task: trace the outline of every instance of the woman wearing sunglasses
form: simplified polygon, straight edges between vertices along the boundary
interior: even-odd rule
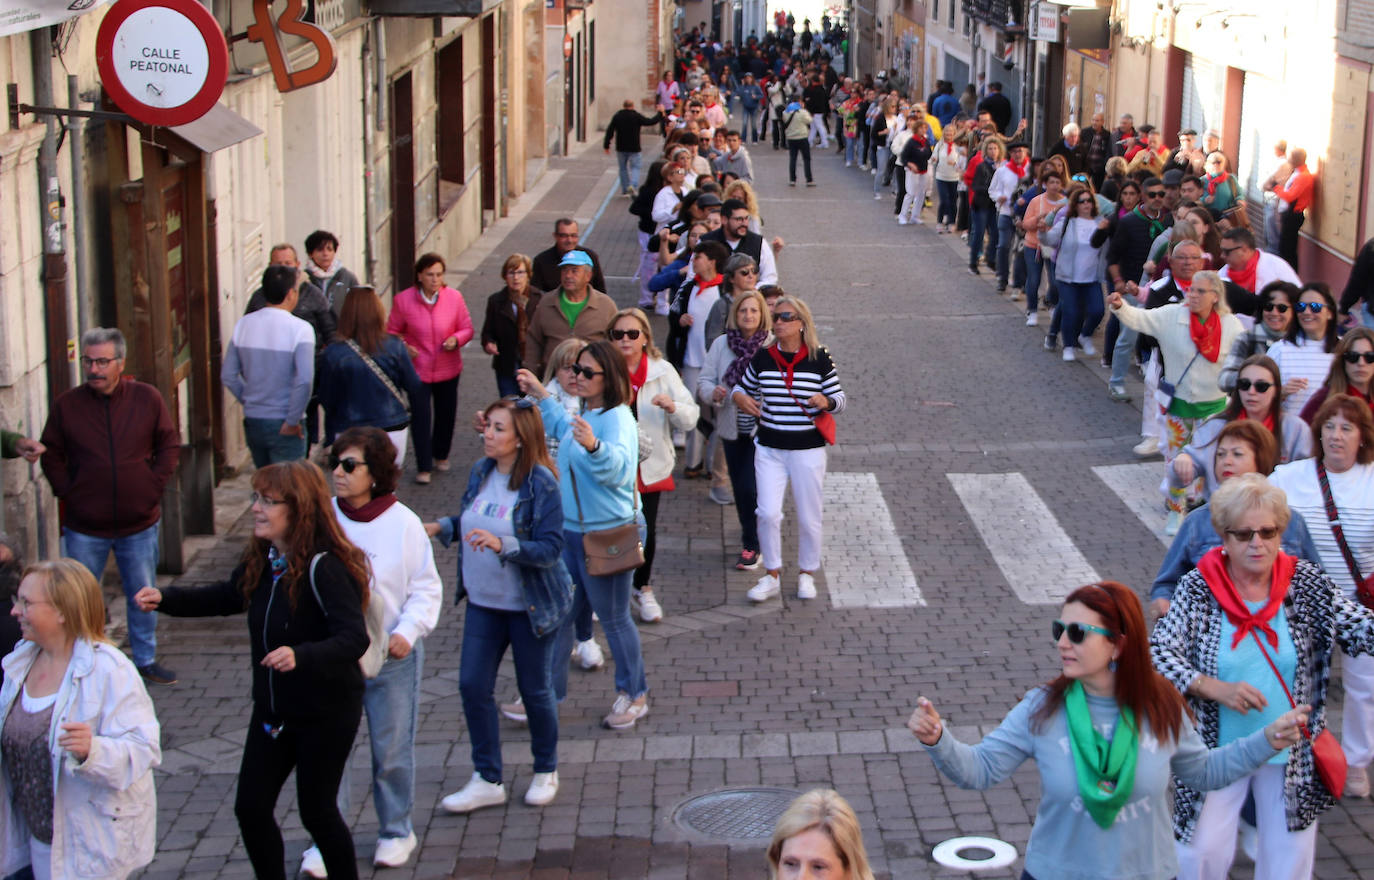
[[[1171,776],[1203,791],[1227,786],[1299,740],[1305,706],[1289,712],[1219,750],[1206,747],[1177,690],[1151,666],[1147,631],[1139,599],[1127,586],[1109,581],[1074,589],[1050,628],[1063,669],[1058,677],[1030,692],[980,744],[971,746],[958,741],[946,729],[931,700],[921,697],[907,725],[931,756],[937,768],[962,788],[988,789],[1007,778],[1027,759],[1035,760],[1041,780],[1041,798],[1026,849],[1023,880],[1054,878],[1163,880],[1179,873],[1167,819]]]
[[[608,333],[612,343],[624,358],[630,379],[631,394],[628,403],[649,448],[649,457],[640,460],[636,480],[645,519],[644,562],[634,573],[630,604],[644,623],[661,622],[663,613],[650,581],[656,547],[656,523],[663,493],[674,491],[675,450],[672,437],[674,431],[683,432],[695,429],[699,415],[699,407],[680,377],[654,344],[650,323],[645,312],[635,308],[620,310],[612,320]]]
[[[1356,327],[1343,336],[1332,351],[1332,362],[1324,384],[1316,390],[1301,411],[1301,419],[1310,424],[1328,396],[1347,394],[1363,400],[1368,404],[1374,401],[1371,393],[1374,389],[1374,330],[1367,327]]]
[[[1295,315],[1293,306],[1298,300],[1299,290],[1296,285],[1283,281],[1274,281],[1262,288],[1259,294],[1253,325],[1236,339],[1219,375],[1218,381],[1220,389],[1229,392],[1234,389],[1242,363],[1255,354],[1265,354],[1270,346],[1284,338]]]
[[[1302,287],[1294,305],[1296,320],[1289,327],[1283,339],[1270,346],[1267,353],[1278,365],[1285,379],[1283,408],[1285,412],[1300,412],[1330,372],[1334,350],[1338,341],[1338,326],[1335,302],[1327,286],[1319,282],[1309,282]]]
[[[1223,544],[1202,556],[1197,568],[1182,578],[1168,614],[1154,627],[1150,649],[1156,667],[1186,698],[1208,748],[1230,748],[1253,737],[1256,731],[1291,723],[1294,702],[1302,711],[1313,738],[1326,727],[1325,699],[1332,651],[1338,644],[1351,655],[1374,653],[1374,613],[1343,593],[1318,565],[1281,552],[1279,539],[1293,517],[1284,490],[1254,473],[1231,479],[1217,491],[1210,504],[1210,519]],[[1313,872],[1317,816],[1334,802],[1316,771],[1312,746],[1298,734],[1251,772],[1203,795],[1199,786],[1178,773],[1173,818],[1181,880],[1221,880],[1229,875],[1240,812],[1248,794],[1254,794],[1259,850],[1255,858],[1257,878],[1308,878]]]
[[[609,575],[588,574],[583,539],[585,533],[624,526],[636,521],[637,496],[635,483],[639,458],[637,426],[630,405],[630,379],[624,356],[611,341],[599,340],[584,346],[573,366],[573,391],[582,401],[582,413],[570,417],[530,371],[522,369],[516,375],[524,392],[538,401],[547,434],[559,438],[557,466],[564,519],[564,562],[576,584],[572,613],[560,629],[553,653],[553,686],[556,695],[566,694],[568,668],[578,610],[588,604],[600,619],[615,662],[616,699],[602,726],[612,729],[629,729],[648,713],[647,686],[639,636],[630,611],[632,570]]]
[[[1360,583],[1374,574],[1374,417],[1365,402],[1346,394],[1329,397],[1314,418],[1315,457],[1278,467],[1269,481],[1286,492],[1288,505],[1305,519],[1322,560],[1323,569],[1348,600],[1358,597]],[[1342,663],[1342,682],[1345,694],[1341,740],[1348,764],[1346,793],[1359,798],[1370,795],[1368,767],[1374,757],[1374,657],[1345,657]],[[1338,538],[1328,513],[1333,507],[1342,533]],[[1332,503],[1328,506],[1322,484],[1324,476]]]
[[[1206,420],[1195,429],[1190,441],[1172,461],[1166,481],[1174,489],[1185,488],[1201,477],[1203,484],[1202,498],[1208,498],[1218,487],[1219,476],[1212,465],[1217,439],[1223,427],[1235,419],[1252,419],[1271,432],[1276,443],[1277,455],[1269,470],[1259,471],[1267,476],[1272,466],[1309,457],[1312,453],[1311,431],[1303,420],[1294,414],[1282,412],[1280,375],[1277,365],[1264,354],[1251,356],[1243,365],[1226,409]]]
[[[758,530],[765,574],[747,593],[749,600],[759,603],[781,592],[783,495],[790,483],[797,513],[799,537],[797,598],[810,599],[817,595],[813,574],[820,567],[823,532],[822,507],[827,441],[817,426],[819,416],[844,412],[846,398],[829,351],[820,344],[810,310],[800,298],[783,295],[772,305],[773,344],[757,351],[732,389],[732,399],[743,414],[758,419],[755,458]]]
[[[377,675],[365,682],[363,700],[372,750],[373,799],[378,817],[379,837],[372,863],[384,867],[399,867],[407,862],[417,843],[412,820],[415,769],[414,746],[424,659],[423,639],[437,624],[443,588],[424,525],[411,509],[398,502],[395,492],[401,469],[395,464],[395,448],[387,434],[376,428],[351,428],[338,436],[328,459],[334,491],[334,512],[347,539],[366,553],[371,565],[370,602],[382,603],[382,629],[387,635],[385,661]],[[303,855],[301,872],[312,877],[326,877],[322,854],[312,845]],[[350,789],[346,781],[340,785],[339,808],[344,815],[351,813]]]

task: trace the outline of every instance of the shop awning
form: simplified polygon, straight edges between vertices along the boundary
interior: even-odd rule
[[[212,153],[264,133],[261,129],[223,104],[217,103],[203,116],[195,121],[167,129],[205,153]]]
[[[368,0],[368,9],[373,15],[388,16],[420,16],[475,17],[482,14],[485,5],[484,0]]]

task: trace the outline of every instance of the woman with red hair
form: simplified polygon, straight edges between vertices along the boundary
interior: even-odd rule
[[[1168,817],[1170,775],[1201,791],[1227,786],[1298,741],[1308,707],[1302,705],[1227,747],[1210,751],[1203,742],[1177,690],[1151,666],[1149,640],[1140,600],[1121,583],[1106,581],[1077,588],[1069,595],[1051,629],[1062,664],[1062,675],[1028,693],[996,730],[976,746],[965,745],[946,732],[932,702],[922,696],[907,725],[930,754],[938,767],[961,788],[986,789],[1009,777],[1027,758],[1036,760],[1043,792],[1026,851],[1023,880],[1067,876],[1082,878],[1172,878],[1179,872]]]

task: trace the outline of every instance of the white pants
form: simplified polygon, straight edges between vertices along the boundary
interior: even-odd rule
[[[31,870],[36,880],[52,880],[52,848],[50,844],[45,844],[30,836],[28,843]]]
[[[808,132],[808,141],[812,140],[813,136],[817,136],[817,143],[823,148],[828,148],[830,144],[830,138],[824,122],[824,116],[820,114],[816,114],[812,118]]]
[[[756,443],[755,463],[757,490],[757,514],[760,548],[765,569],[773,571],[782,569],[781,534],[784,494],[790,481],[798,521],[799,539],[798,564],[801,571],[814,572],[820,568],[823,531],[823,486],[827,463],[825,447],[797,450],[776,449]]]
[[[1313,872],[1317,821],[1300,832],[1287,831],[1283,789],[1285,766],[1266,764],[1253,773],[1222,789],[1206,793],[1191,844],[1175,843],[1179,866],[1178,880],[1225,880],[1234,857],[1240,813],[1248,792],[1254,791],[1259,849],[1254,874],[1255,880],[1306,880]]]
[[[1162,372],[1158,351],[1153,351],[1145,367],[1141,437],[1155,437],[1161,439],[1161,449],[1166,435],[1163,426],[1163,413],[1155,398],[1155,394]]]
[[[391,440],[397,451],[395,462],[398,467],[403,467],[407,446],[408,429],[402,429],[398,431],[387,431],[387,435]]]
[[[929,175],[928,173],[915,173],[907,169],[905,173],[905,195],[898,216],[903,219],[912,220],[919,218],[923,210]]]
[[[1342,667],[1342,683],[1345,691],[1341,735],[1342,746],[1349,766],[1361,768],[1368,767],[1374,758],[1374,657],[1363,655],[1354,657],[1346,655],[1341,657]]]
[[[687,429],[685,433],[683,460],[684,466],[690,468],[698,468],[703,466],[703,459],[706,442],[706,438],[694,426]],[[690,389],[695,389],[701,371],[701,367],[692,367],[684,365],[681,371],[681,378],[685,386]]]

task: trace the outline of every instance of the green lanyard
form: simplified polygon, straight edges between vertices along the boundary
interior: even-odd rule
[[[1110,744],[1093,725],[1082,684],[1076,681],[1070,684],[1065,694],[1065,709],[1070,743],[1076,771],[1079,791],[1085,807],[1095,822],[1104,829],[1110,828],[1120,810],[1132,794],[1139,748],[1138,732],[1133,713],[1129,707],[1120,707],[1120,720]]]

